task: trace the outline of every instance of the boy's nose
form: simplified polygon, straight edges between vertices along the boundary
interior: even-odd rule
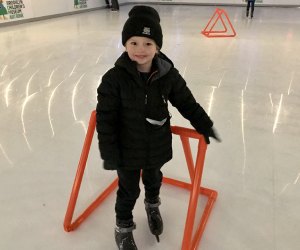
[[[137,51],[142,52],[140,51],[144,51],[145,47],[141,45],[142,46],[138,46],[137,49]]]

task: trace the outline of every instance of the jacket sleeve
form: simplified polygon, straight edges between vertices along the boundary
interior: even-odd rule
[[[195,99],[190,90],[186,85],[185,81],[178,72],[176,69],[175,77],[172,82],[172,87],[169,95],[169,99],[172,105],[177,108],[183,117],[189,120],[191,124],[199,133],[204,134],[213,126],[213,122],[205,111]]]
[[[118,88],[117,81],[107,72],[103,77],[100,85],[97,90],[97,96],[96,119],[96,128],[98,135],[98,143],[101,157],[104,161],[104,168],[109,169],[116,169],[120,163],[120,153],[118,136],[119,132],[118,130],[119,122],[119,111],[120,101]]]

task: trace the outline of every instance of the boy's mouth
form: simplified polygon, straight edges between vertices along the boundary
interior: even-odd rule
[[[135,55],[136,58],[142,59],[146,58],[146,55]]]

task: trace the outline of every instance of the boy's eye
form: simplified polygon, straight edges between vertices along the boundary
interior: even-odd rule
[[[146,43],[147,46],[152,46],[153,44],[149,42],[150,43]]]
[[[131,42],[131,45],[136,45],[138,43],[135,42]]]

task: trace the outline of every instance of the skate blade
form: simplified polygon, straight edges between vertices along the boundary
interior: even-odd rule
[[[157,242],[160,242],[159,236],[157,235],[155,235]]]

